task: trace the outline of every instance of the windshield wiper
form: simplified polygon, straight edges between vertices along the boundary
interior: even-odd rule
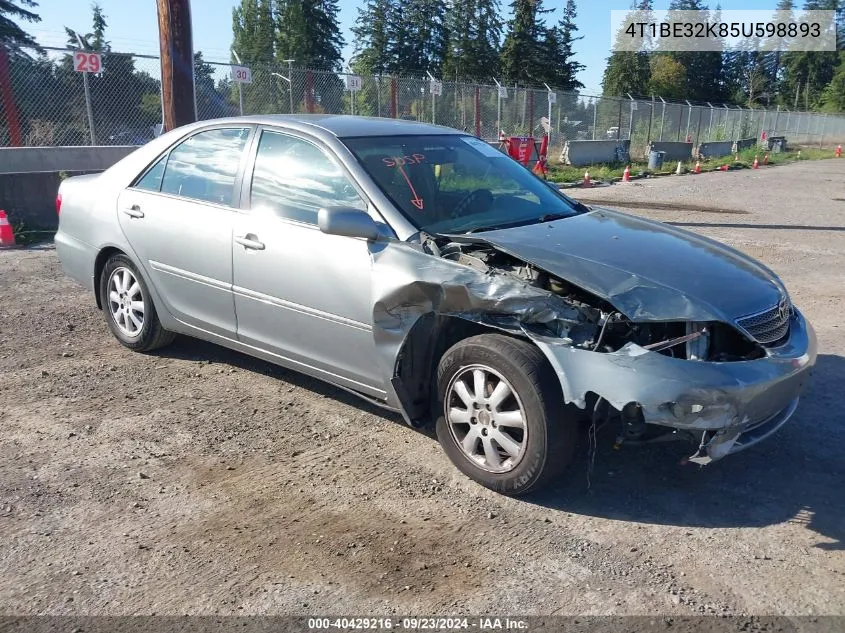
[[[494,225],[483,225],[472,228],[464,232],[467,234],[478,232],[517,227],[538,223],[542,223],[572,217],[572,215],[567,213],[555,213],[553,214],[547,214],[534,218],[529,218],[522,220]]]

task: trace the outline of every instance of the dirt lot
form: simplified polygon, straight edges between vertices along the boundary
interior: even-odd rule
[[[766,262],[785,279],[794,299],[817,328],[821,350],[815,382],[793,422],[767,443],[703,469],[678,465],[689,447],[669,444],[612,451],[613,433],[600,433],[595,472],[588,490],[585,445],[565,478],[544,494],[520,501],[500,497],[468,481],[451,466],[433,438],[335,388],[233,352],[185,338],[154,356],[132,354],[114,341],[91,297],[63,276],[52,247],[0,252],[0,529],[0,605],[6,614],[328,614],[701,614],[845,614],[845,436],[843,411],[845,376],[845,159],[759,170],[666,178],[574,192],[578,196],[677,224],[724,241]]]

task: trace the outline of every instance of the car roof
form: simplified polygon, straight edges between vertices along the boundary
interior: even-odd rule
[[[329,133],[338,138],[405,135],[429,135],[464,134],[460,131],[449,127],[399,119],[344,115],[314,114],[291,114],[286,115],[256,115],[230,118],[226,121],[233,121],[296,128],[296,129],[311,128],[313,132],[318,130]],[[204,121],[205,124],[213,121]]]

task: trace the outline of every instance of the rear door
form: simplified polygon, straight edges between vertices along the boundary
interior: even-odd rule
[[[317,225],[317,212],[320,207],[341,206],[368,209],[363,196],[331,154],[308,139],[276,130],[262,129],[254,144],[257,148],[244,176],[242,209],[235,221],[233,237],[234,293],[240,341],[262,348],[287,359],[287,363],[348,387],[379,397],[384,396],[384,383],[377,364],[372,328],[371,254],[367,240],[321,233]]]
[[[231,248],[234,207],[240,191],[240,176],[252,128],[248,126],[208,128],[180,142],[148,169],[134,184],[123,192],[118,201],[118,217],[125,235],[169,312],[176,318],[189,325],[231,338],[236,336],[235,314],[232,293],[232,271]]]

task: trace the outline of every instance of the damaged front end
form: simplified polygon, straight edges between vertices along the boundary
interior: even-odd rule
[[[769,340],[757,330],[756,337],[736,322],[714,319],[712,310],[696,311],[686,296],[684,319],[660,320],[641,316],[634,321],[615,306],[612,297],[602,297],[485,241],[462,237],[421,235],[420,243],[373,243],[374,336],[386,373],[393,377],[387,388],[389,399],[412,425],[424,422],[427,416],[434,361],[458,338],[492,328],[530,339],[542,350],[560,380],[564,402],[585,410],[603,401],[613,408],[620,426],[618,441],[638,442],[673,437],[693,439],[699,446],[689,461],[704,464],[747,447],[769,436],[790,418],[807,383],[817,354],[813,329],[793,307],[778,312],[777,340]],[[650,288],[639,280],[639,295],[626,288],[627,298],[634,296],[646,304]]]

